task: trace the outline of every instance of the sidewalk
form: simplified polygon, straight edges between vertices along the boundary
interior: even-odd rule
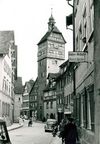
[[[12,125],[7,127],[8,132],[9,131],[19,128],[23,126],[23,123],[19,124],[20,123],[13,123]]]
[[[53,142],[52,140],[51,144],[62,144],[62,139],[57,136],[55,138],[54,136]]]

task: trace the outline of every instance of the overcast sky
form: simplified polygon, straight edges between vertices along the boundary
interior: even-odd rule
[[[14,30],[15,36],[15,43],[18,47],[18,76],[22,76],[23,83],[28,80],[33,79],[35,80],[37,76],[37,48],[38,50],[37,44],[47,31],[48,29],[48,21],[51,15],[51,8],[53,8],[53,16],[56,22],[56,24],[55,24],[62,33],[67,43],[66,44],[66,59],[65,57],[66,61],[68,57],[68,51],[72,51],[72,31],[68,30],[66,30],[66,26],[65,17],[71,13],[72,12],[72,8],[68,5],[66,0],[0,0],[0,30]]]

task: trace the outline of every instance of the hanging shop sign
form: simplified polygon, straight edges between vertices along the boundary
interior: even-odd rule
[[[80,52],[82,51],[74,52],[70,51],[69,50],[68,55],[69,62],[87,62],[87,53],[85,52]]]
[[[62,108],[58,108],[58,112],[61,113],[62,112]]]

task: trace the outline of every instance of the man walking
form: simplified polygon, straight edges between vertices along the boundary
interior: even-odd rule
[[[78,135],[77,128],[74,122],[74,120],[71,116],[69,119],[68,117],[68,122],[65,126],[64,128],[64,132],[65,144],[76,144],[76,141],[79,141]]]

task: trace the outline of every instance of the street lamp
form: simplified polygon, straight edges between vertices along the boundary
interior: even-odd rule
[[[73,0],[66,0],[71,7],[72,7],[74,6],[69,3],[69,2]]]
[[[72,14],[68,16],[66,16],[66,23],[67,29],[71,30],[72,31],[74,30],[68,27],[68,26],[72,24]],[[73,0],[65,0],[69,3],[67,4],[70,5],[73,9],[73,4],[72,6],[69,2]]]

